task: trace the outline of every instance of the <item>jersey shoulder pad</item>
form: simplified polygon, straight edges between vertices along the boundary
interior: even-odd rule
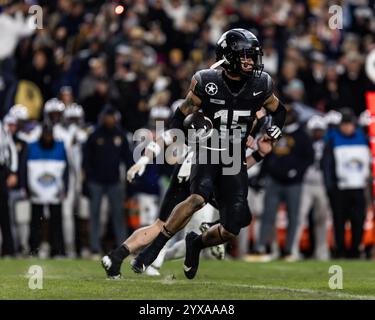
[[[201,98],[206,95],[205,91],[205,87],[207,83],[216,81],[218,73],[218,71],[214,69],[204,69],[196,72],[192,78],[190,89],[194,94]]]
[[[272,95],[273,91],[273,81],[271,77],[268,73],[263,71],[259,79],[257,88],[259,91],[263,91],[263,95],[265,101],[266,100]]]
[[[264,89],[264,99],[266,100],[272,95],[273,91],[273,81],[271,76],[266,72],[262,72],[260,79],[261,80],[261,84]]]

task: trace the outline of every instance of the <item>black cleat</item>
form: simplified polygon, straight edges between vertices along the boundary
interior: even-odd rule
[[[131,265],[132,270],[136,273],[140,273],[139,274],[144,272],[147,268],[145,265],[135,258],[136,259],[132,260]]]
[[[107,278],[116,280],[117,279],[121,279],[121,271],[120,273],[122,261],[113,257],[110,252],[108,255],[104,256],[101,260],[102,267],[103,267],[107,275]]]
[[[199,236],[195,232],[191,232],[186,235],[185,241],[186,243],[186,252],[184,264],[184,270],[185,276],[189,279],[193,279],[195,276],[198,270],[199,264],[199,260],[201,249],[195,245],[194,244],[194,240]]]

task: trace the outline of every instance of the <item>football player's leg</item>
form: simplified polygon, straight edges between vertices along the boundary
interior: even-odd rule
[[[186,199],[190,194],[190,185],[189,181],[178,182],[177,178],[175,179],[172,178],[172,181],[170,187],[167,192],[161,207],[160,216],[162,223],[160,229],[152,240],[148,244],[152,242],[163,229],[163,226],[168,219],[170,215],[173,210],[178,204]],[[146,270],[146,274],[151,275],[160,275],[159,271],[163,264],[165,259],[165,256],[168,255],[169,248],[167,249],[164,247],[159,253],[157,257],[153,262]],[[185,254],[185,249],[180,246],[173,245],[172,254],[181,257]],[[183,252],[180,252],[182,248]],[[133,262],[134,265],[137,262]]]
[[[194,213],[203,207],[210,197],[213,189],[213,181],[218,171],[218,167],[214,165],[203,165],[199,164],[192,166],[190,181],[191,181],[190,186],[191,195],[184,201],[179,204],[174,208],[163,229],[152,243],[139,254],[132,264],[132,267],[134,271],[139,273],[144,271],[158,256],[161,250],[172,236],[185,227]]]
[[[235,238],[239,233],[242,228],[248,226],[251,221],[251,215],[247,200],[247,174],[245,169],[238,174],[230,176],[221,176],[219,183],[216,200],[218,201],[221,223],[213,226],[201,235],[191,232],[186,237],[186,253],[184,265],[185,276],[190,279],[194,278],[199,266],[199,257],[200,251],[204,248],[216,246],[227,242]]]
[[[184,231],[186,234],[192,231],[198,233],[202,233],[209,229],[209,228],[216,223],[211,221],[217,220],[218,216],[217,210],[212,205],[208,204],[194,214],[189,222],[184,229]],[[181,258],[185,256],[186,250],[185,239],[176,242],[167,248],[164,256],[164,260],[170,260],[177,259]],[[217,217],[215,216],[217,211]],[[151,264],[154,266],[155,263]],[[159,256],[157,260],[161,257]],[[218,221],[215,222],[218,223]],[[204,226],[204,228],[201,227]]]
[[[195,214],[192,218],[190,222],[185,229],[186,233],[193,231],[197,233],[203,233],[209,229],[213,225],[220,223],[219,212],[217,208],[217,202],[210,200],[210,203],[209,203]],[[203,253],[204,257],[211,258],[213,257],[219,260],[224,259],[225,255],[225,246],[222,244],[208,248]]]
[[[123,244],[113,251],[111,252],[102,259],[102,264],[110,278],[118,278],[120,273],[121,265],[124,259],[130,255],[142,249],[151,243],[155,239],[162,229],[165,222],[176,204],[186,199],[189,194],[189,182],[178,183],[177,176],[178,170],[175,170],[171,183],[163,199],[159,214],[159,218],[151,225],[138,229],[129,237],[125,240]]]

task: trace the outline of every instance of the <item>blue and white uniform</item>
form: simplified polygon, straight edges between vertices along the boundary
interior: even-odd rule
[[[34,142],[29,145],[27,161],[27,181],[31,202],[37,204],[60,204],[67,190],[68,180],[68,165],[64,142],[56,141],[51,149],[44,149],[39,142]]]

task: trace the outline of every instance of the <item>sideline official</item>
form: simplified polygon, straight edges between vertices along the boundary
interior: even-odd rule
[[[0,227],[2,238],[1,256],[13,256],[15,251],[13,237],[11,230],[9,206],[9,190],[17,185],[17,180],[18,158],[16,148],[10,134],[7,131],[4,126],[2,121],[0,119]]]

